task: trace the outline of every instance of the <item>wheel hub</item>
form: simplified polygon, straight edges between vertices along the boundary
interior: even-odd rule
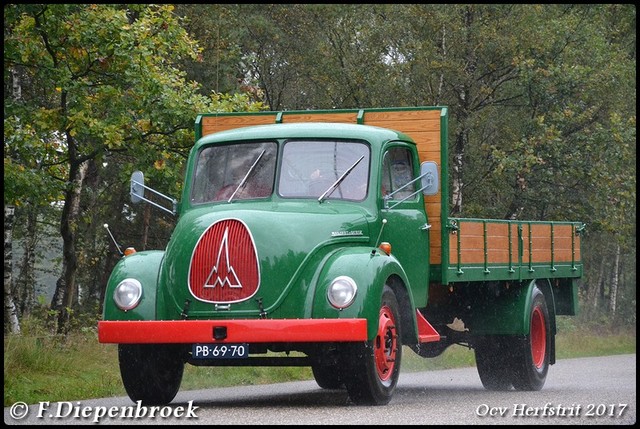
[[[536,307],[533,311],[531,322],[531,351],[533,364],[539,369],[543,367],[545,354],[546,354],[546,337],[544,316],[540,308]]]
[[[385,381],[391,377],[395,365],[397,352],[397,333],[395,323],[391,309],[387,306],[383,306],[380,311],[379,319],[378,332],[374,346],[374,353],[377,371],[380,380]]]

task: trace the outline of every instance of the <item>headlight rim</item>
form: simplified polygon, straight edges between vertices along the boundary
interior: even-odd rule
[[[143,292],[142,285],[140,281],[134,278],[126,278],[119,282],[117,286],[115,287],[113,295],[113,299],[115,304],[120,310],[124,311],[128,311],[132,310],[138,306],[142,298]],[[127,304],[122,302],[120,298],[119,291],[126,284],[132,284],[137,290],[137,296]]]
[[[346,275],[338,276],[331,281],[327,290],[327,298],[331,306],[339,310],[342,310],[352,305],[355,301],[357,295],[358,287],[356,281],[351,277]],[[351,289],[351,294],[350,298],[345,301],[341,302],[336,301],[334,294],[336,285],[342,282],[346,283]]]

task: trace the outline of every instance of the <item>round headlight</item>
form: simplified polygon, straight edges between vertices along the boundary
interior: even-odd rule
[[[119,309],[126,311],[135,308],[138,304],[142,296],[142,287],[140,282],[135,279],[129,278],[120,282],[115,289],[113,298]]]
[[[347,276],[339,276],[333,280],[328,289],[328,299],[332,306],[339,309],[345,308],[352,304],[356,295],[357,290],[357,286],[354,280]]]

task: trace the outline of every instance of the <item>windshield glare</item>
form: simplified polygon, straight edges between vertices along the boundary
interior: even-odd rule
[[[362,200],[367,196],[370,152],[368,145],[361,142],[326,140],[289,140],[284,144],[280,177],[277,181],[279,195],[286,198],[318,198],[324,193],[351,167],[362,157],[365,156],[345,177],[341,183],[328,195],[328,199]],[[247,142],[218,146],[210,146],[201,150],[196,163],[191,198],[193,204],[219,201],[240,200],[270,197],[273,192],[277,155],[277,144],[273,142]]]

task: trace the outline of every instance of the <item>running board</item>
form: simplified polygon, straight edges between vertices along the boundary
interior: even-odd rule
[[[432,326],[420,312],[419,310],[416,310],[416,317],[418,329],[418,342],[420,343],[433,342],[440,341],[441,337],[440,335]]]

